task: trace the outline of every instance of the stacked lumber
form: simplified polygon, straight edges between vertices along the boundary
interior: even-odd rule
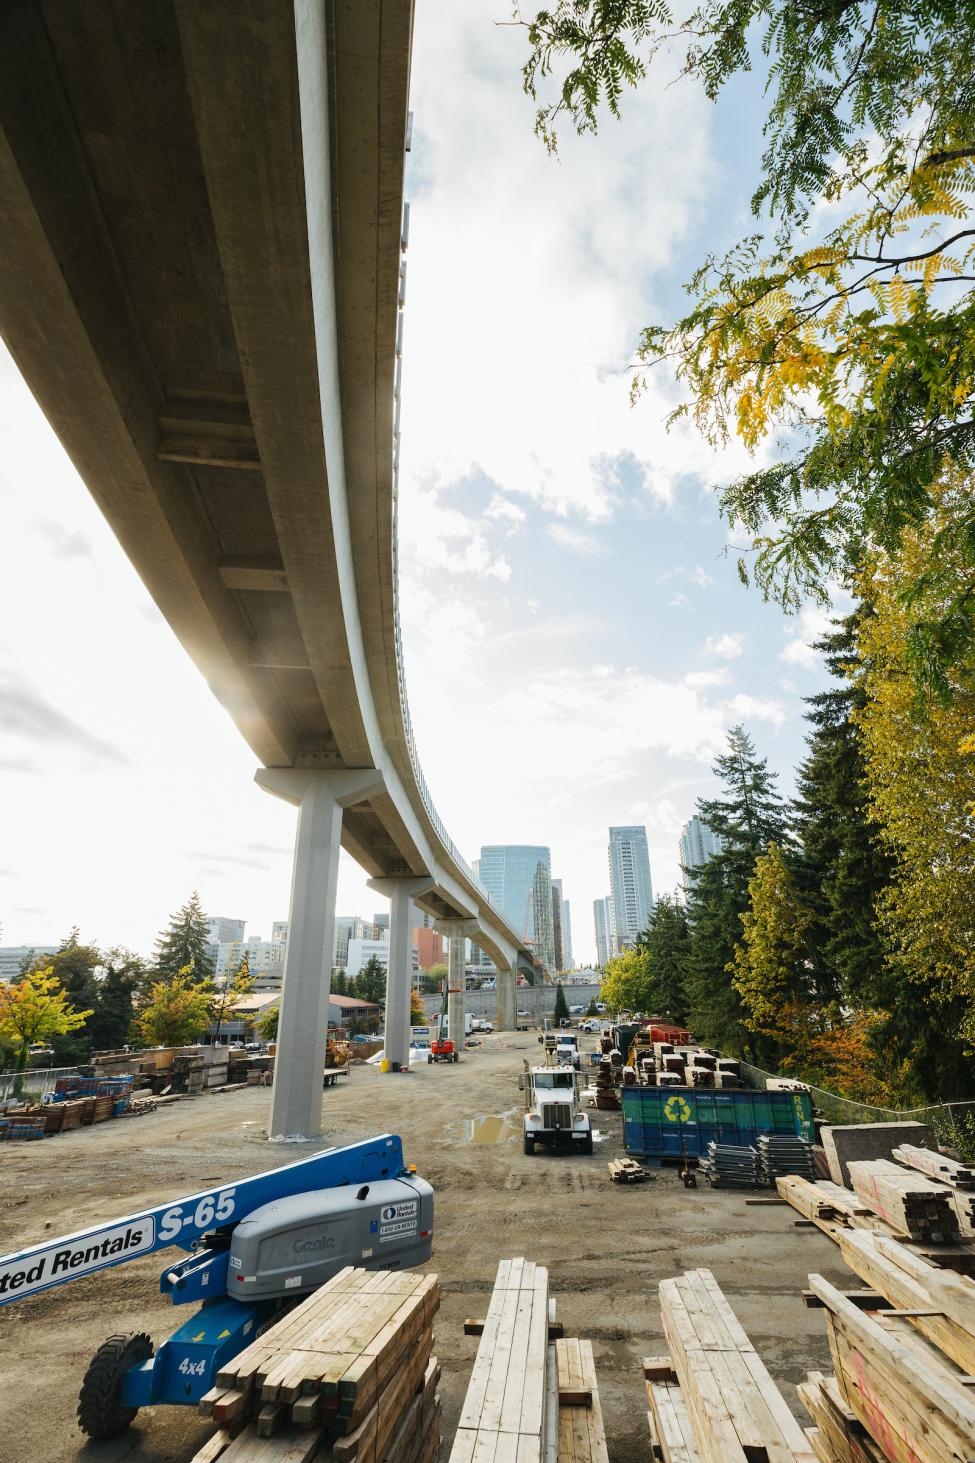
[[[650,1175],[647,1170],[630,1158],[623,1158],[607,1162],[611,1180],[615,1183],[622,1184],[640,1183],[649,1179]]]
[[[450,1457],[451,1463],[472,1463],[476,1452],[478,1463],[488,1463],[509,1451],[521,1463],[537,1463],[546,1447],[546,1413],[550,1429],[554,1426],[547,1369],[548,1357],[549,1302],[547,1270],[521,1258],[500,1261],[490,1304]]]
[[[935,1151],[908,1145],[903,1145],[893,1150],[893,1156],[898,1162],[924,1174],[933,1181],[943,1186],[956,1215],[960,1233],[966,1237],[975,1237],[975,1166],[952,1159]]]
[[[800,1398],[816,1425],[806,1432],[817,1459],[824,1463],[886,1463],[887,1456],[862,1425],[854,1412],[847,1406],[834,1377],[811,1371],[797,1389]]]
[[[873,1210],[849,1190],[828,1180],[813,1181],[798,1175],[778,1176],[775,1186],[779,1195],[801,1214],[814,1222],[830,1223],[873,1214]]]
[[[803,1396],[818,1427],[811,1441],[822,1463],[844,1463],[848,1457],[885,1458],[905,1463],[967,1463],[975,1454],[975,1400],[967,1386],[968,1374],[913,1327],[919,1318],[896,1310],[867,1312],[817,1274],[809,1276],[811,1291],[824,1307],[835,1374],[835,1389],[824,1389],[810,1376]],[[827,1404],[838,1393],[847,1413],[846,1426],[826,1425]],[[848,1414],[852,1414],[876,1447],[851,1452],[855,1435],[849,1428]]]
[[[450,1463],[567,1463],[609,1463],[591,1342],[563,1338],[555,1318],[555,1301],[549,1298],[547,1270],[521,1258],[501,1261],[486,1319],[465,1323],[465,1331],[482,1336],[450,1457]]]
[[[555,1458],[561,1463],[609,1463],[591,1341],[567,1338],[557,1340],[554,1347],[554,1366],[557,1376],[557,1437]],[[519,1448],[518,1463],[523,1463],[522,1454]],[[549,1372],[553,1368],[549,1356]]]
[[[439,1305],[438,1277],[410,1272],[373,1272],[347,1267],[236,1356],[218,1373],[216,1386],[201,1399],[200,1409],[222,1427],[196,1456],[193,1463],[269,1463],[272,1458],[302,1463],[307,1459],[331,1457],[337,1463],[433,1463],[439,1447],[441,1411],[437,1388],[440,1372],[433,1350],[432,1319]]]
[[[957,1237],[959,1233],[958,1217],[945,1188],[913,1170],[909,1170],[887,1160],[851,1161],[849,1171],[854,1192],[863,1200],[901,1236],[935,1243]]]
[[[94,1097],[94,1106],[92,1120],[95,1123],[110,1119],[113,1115],[114,1098],[110,1095],[102,1095]]]
[[[975,1190],[975,1165],[955,1160],[934,1150],[903,1144],[893,1149],[892,1157],[903,1165],[913,1168],[937,1181],[958,1189]]]
[[[666,1463],[700,1459],[700,1463],[813,1463],[814,1455],[803,1432],[727,1302],[710,1271],[698,1270],[659,1283],[662,1322],[681,1396],[661,1396],[648,1387],[657,1445]],[[666,1419],[657,1407],[666,1400],[672,1406]],[[663,1436],[669,1438],[666,1451]]]
[[[620,1099],[616,1089],[618,1080],[617,1071],[612,1062],[611,1057],[602,1057],[596,1069],[595,1080],[596,1097],[595,1102],[597,1109],[604,1110],[620,1110]]]
[[[45,1136],[45,1117],[42,1109],[16,1109],[8,1112],[0,1122],[0,1138],[4,1141],[29,1141],[41,1139]]]
[[[690,1415],[683,1397],[670,1356],[662,1358],[645,1358],[643,1364],[648,1405],[648,1422],[653,1457],[665,1463],[700,1463],[700,1457],[694,1437]]]

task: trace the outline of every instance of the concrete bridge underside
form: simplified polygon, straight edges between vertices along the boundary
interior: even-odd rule
[[[514,1016],[514,969],[531,958],[470,875],[431,808],[411,745],[399,657],[396,603],[394,433],[401,285],[403,182],[412,22],[412,0],[157,0],[137,6],[110,0],[9,0],[0,14],[0,331],[46,416],[155,601],[258,758],[260,784],[300,808],[271,1135],[312,1136],[320,1129],[321,1064],[331,956],[338,849],[344,847],[392,899],[389,1055],[407,1061],[410,946],[402,934],[411,899],[442,921],[466,921],[499,968],[499,1018]]]

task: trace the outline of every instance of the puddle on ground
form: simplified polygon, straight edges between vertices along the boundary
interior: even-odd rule
[[[493,1144],[515,1136],[522,1136],[521,1109],[514,1109],[503,1115],[487,1115],[465,1120],[465,1139],[472,1144]]]

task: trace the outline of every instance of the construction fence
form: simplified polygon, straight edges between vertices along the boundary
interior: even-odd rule
[[[950,1102],[912,1109],[885,1108],[851,1100],[808,1084],[804,1084],[811,1093],[816,1111],[829,1123],[839,1125],[911,1121],[930,1124],[940,1145],[956,1147],[969,1159],[975,1157],[975,1101]],[[743,1081],[752,1088],[764,1090],[769,1079],[779,1079],[783,1074],[770,1073],[741,1060],[740,1067]]]

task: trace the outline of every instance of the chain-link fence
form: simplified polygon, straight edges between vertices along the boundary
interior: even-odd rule
[[[807,1083],[816,1111],[830,1124],[859,1124],[877,1122],[912,1121],[931,1125],[939,1145],[958,1148],[967,1160],[975,1160],[975,1100],[938,1104],[912,1109],[885,1108],[847,1099]],[[769,1079],[780,1078],[781,1074],[769,1073],[742,1060],[741,1065],[742,1078],[752,1088],[765,1089]]]
[[[27,1104],[40,1102],[45,1094],[53,1091],[57,1080],[62,1077],[76,1075],[79,1069],[73,1066],[44,1069],[29,1069],[23,1072],[10,1072],[0,1073],[0,1107],[14,1101]]]

